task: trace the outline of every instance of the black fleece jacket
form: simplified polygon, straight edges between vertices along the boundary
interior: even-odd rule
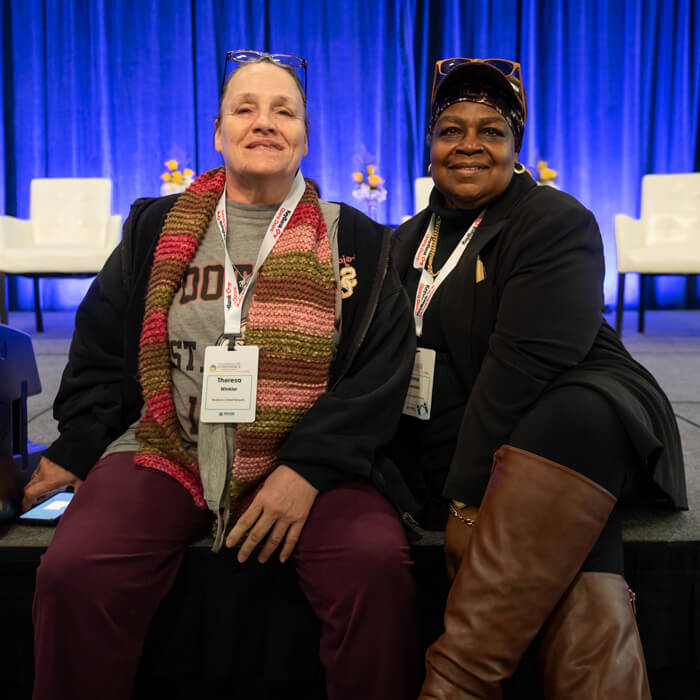
[[[349,480],[372,481],[401,512],[412,511],[416,504],[392,463],[378,456],[379,450],[389,442],[396,428],[408,384],[415,350],[415,334],[409,303],[389,256],[390,232],[351,207],[341,204],[338,241],[341,264],[354,266],[358,282],[350,296],[342,300],[342,325],[340,342],[331,366],[329,387],[293,429],[279,451],[278,462],[290,466],[322,492]],[[146,293],[154,252],[165,217],[175,202],[178,195],[155,199],[136,200],[123,229],[123,239],[94,281],[78,309],[68,360],[54,405],[60,436],[45,452],[46,457],[83,479],[108,445],[140,417],[143,401],[138,378],[138,350]]]
[[[688,508],[680,440],[672,407],[653,376],[633,359],[602,316],[604,265],[602,240],[593,215],[571,196],[549,187],[537,187],[529,174],[515,175],[506,191],[487,207],[486,215],[459,262],[440,290],[440,298],[427,309],[438,321],[451,362],[468,394],[455,450],[445,484],[445,497],[479,504],[489,478],[494,452],[508,440],[518,423],[544,392],[565,385],[581,385],[599,392],[611,403],[626,429],[639,456],[639,468],[656,483],[676,507]],[[401,279],[409,280],[414,254],[433,213],[428,207],[396,230],[393,253]],[[430,206],[437,204],[435,189]]]

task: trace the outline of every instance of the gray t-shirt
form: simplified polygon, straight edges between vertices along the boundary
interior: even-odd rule
[[[181,428],[181,436],[193,459],[197,460],[198,423],[205,348],[216,343],[224,330],[224,312],[223,291],[225,275],[224,268],[223,240],[213,217],[179,289],[176,293],[169,311],[168,322],[174,403]],[[260,246],[270,223],[277,209],[278,205],[246,205],[227,200],[226,205],[228,235],[226,242],[237,280],[244,280],[253,270]],[[340,205],[319,201],[328,232],[332,259],[338,290],[336,316],[339,320],[341,303],[338,267],[338,226]],[[138,449],[134,423],[127,431],[108,446],[102,456],[121,451],[134,451]],[[229,425],[226,431],[228,454],[232,455],[235,450],[235,425]],[[253,286],[245,297],[242,315],[244,323],[253,297]]]

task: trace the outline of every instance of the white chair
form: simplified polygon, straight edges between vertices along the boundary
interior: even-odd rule
[[[628,272],[640,273],[638,332],[644,333],[644,290],[647,277],[655,275],[683,275],[687,277],[687,284],[695,284],[695,277],[700,271],[700,173],[682,174],[646,175],[642,180],[641,219],[636,219],[620,214],[615,217],[618,274],[618,294],[616,320],[616,332],[621,335],[625,277]]]
[[[5,275],[10,274],[32,277],[34,282],[34,297],[37,331],[43,331],[39,291],[39,277],[86,277],[94,275],[101,269],[109,255],[119,242],[122,217],[118,215],[110,215],[112,181],[105,178],[44,178],[31,180],[30,220],[22,220],[8,216],[0,216],[0,322],[7,323],[7,311],[5,297]]]
[[[429,198],[434,184],[432,177],[419,177],[414,180],[414,200],[415,204],[414,211],[414,215],[426,208],[429,202]],[[407,215],[402,217],[402,223],[403,223],[413,217]]]
[[[427,207],[429,202],[429,198],[434,185],[433,178],[429,176],[425,177],[416,178],[414,182],[415,206],[414,214],[416,214]]]

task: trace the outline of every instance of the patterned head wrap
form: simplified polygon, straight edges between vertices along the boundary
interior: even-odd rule
[[[451,105],[460,102],[472,102],[484,104],[496,110],[505,120],[513,133],[516,153],[521,150],[526,116],[526,99],[523,86],[520,82],[508,77],[498,69],[487,63],[472,61],[460,64],[451,69],[437,87],[431,106],[431,116],[428,134],[430,140],[437,121],[442,112]]]

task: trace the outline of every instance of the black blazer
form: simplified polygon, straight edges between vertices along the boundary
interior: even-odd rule
[[[504,194],[491,205],[456,268],[443,284],[437,309],[428,310],[438,314],[450,357],[465,386],[470,390],[444,492],[445,497],[459,499],[465,493],[483,493],[488,480],[494,452],[507,440],[520,419],[546,389],[577,383],[598,390],[610,400],[628,431],[640,458],[640,466],[661,488],[678,508],[688,508],[679,434],[671,406],[651,374],[631,357],[602,316],[604,267],[602,239],[594,216],[574,198],[551,187],[538,187],[527,173],[515,176]],[[413,256],[431,218],[430,209],[425,209],[396,230],[393,255],[403,281],[412,265]],[[486,278],[476,283],[477,261],[482,262]]]

